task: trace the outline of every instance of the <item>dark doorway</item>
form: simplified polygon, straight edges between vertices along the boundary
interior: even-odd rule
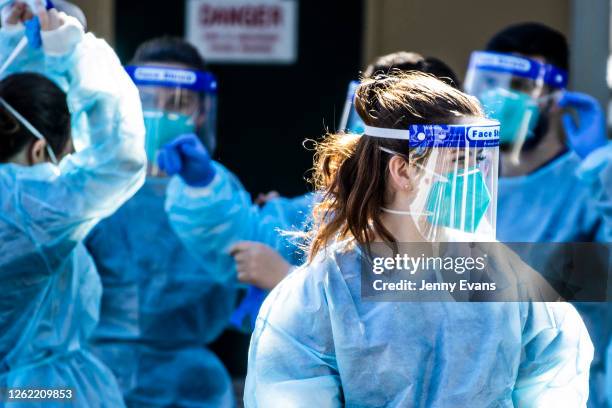
[[[211,69],[219,78],[219,147],[215,157],[236,174],[252,194],[274,190],[289,196],[299,195],[308,189],[303,177],[312,164],[312,154],[302,147],[303,139],[320,137],[328,129],[334,131],[341,114],[348,82],[358,76],[361,66],[363,8],[360,1],[350,0],[329,1],[319,0],[299,1],[299,56],[295,65],[211,65]],[[185,2],[175,2],[171,7],[167,1],[150,0],[145,13],[140,2],[121,1],[116,3],[116,48],[123,61],[127,62],[142,41],[165,34],[182,36],[184,32]]]

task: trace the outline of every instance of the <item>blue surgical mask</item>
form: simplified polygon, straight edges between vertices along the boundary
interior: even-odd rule
[[[194,120],[192,116],[175,113],[170,113],[163,111],[148,111],[144,113],[146,133],[145,148],[147,156],[150,162],[155,162],[159,149],[169,142],[181,135],[195,133],[196,127]]]
[[[439,180],[435,181],[429,194],[426,205],[428,216],[428,221],[433,225],[442,226],[471,233],[476,231],[488,208],[491,200],[491,196],[486,185],[481,171],[474,166],[465,172],[463,170],[456,172],[451,172],[445,176],[438,175]]]
[[[500,144],[511,144],[521,137],[521,133],[526,131],[525,140],[533,137],[535,128],[538,122],[540,111],[536,100],[528,95],[522,92],[500,88],[496,88],[482,93],[479,98],[484,107],[487,114],[492,118],[497,120],[501,123],[500,136]],[[524,122],[528,116],[529,121],[525,129]]]

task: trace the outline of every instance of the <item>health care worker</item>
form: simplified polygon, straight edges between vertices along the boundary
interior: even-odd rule
[[[465,303],[453,302],[363,302],[361,294],[361,261],[368,261],[372,243],[427,242],[494,240],[499,123],[486,120],[476,100],[434,78],[416,73],[366,78],[355,94],[356,109],[366,125],[364,136],[341,134],[328,136],[318,148],[315,179],[324,196],[316,208],[308,263],[288,276],[265,298],[251,342],[244,405],[250,408],[282,405],[329,407],[352,406],[410,407],[415,406],[449,407],[466,406],[576,407],[585,404],[588,393],[588,373],[593,349],[585,328],[574,308],[566,303],[522,302]],[[500,257],[496,260],[514,267],[517,257]]]
[[[0,87],[0,215],[0,285],[2,289],[0,312],[0,387],[4,390],[2,400],[12,406],[31,405],[31,400],[21,400],[15,391],[24,390],[28,399],[35,395],[28,391],[38,390],[46,406],[64,406],[69,403],[75,406],[123,407],[122,396],[111,371],[87,350],[87,342],[97,323],[102,289],[94,264],[82,241],[99,220],[111,214],[135,193],[142,184],[145,175],[144,128],[138,92],[113,51],[104,41],[84,33],[79,21],[53,9],[46,11],[44,7],[32,11],[19,1],[4,8],[0,38],[0,60],[6,62]],[[35,14],[42,32],[24,28],[24,19]]]
[[[298,236],[284,235],[282,231],[300,231],[308,229],[308,219],[317,195],[309,194],[294,199],[276,198],[268,201],[261,207],[252,203],[250,196],[238,183],[234,176],[218,164],[211,161],[209,156],[203,152],[199,157],[186,157],[192,167],[198,159],[198,168],[202,178],[211,182],[197,194],[192,193],[187,173],[196,171],[181,166],[181,140],[167,146],[160,157],[160,164],[168,174],[179,174],[182,180],[172,181],[168,196],[168,207],[170,219],[179,235],[193,252],[218,253],[224,254],[226,267],[237,270],[238,279],[250,285],[244,299],[232,317],[232,324],[248,332],[252,331],[258,311],[268,291],[275,287],[295,266],[303,263],[303,253],[298,248],[301,242]],[[382,56],[369,65],[364,73],[366,77],[395,70],[404,71],[416,70],[434,75],[455,87],[459,82],[451,68],[436,58],[426,58],[417,53],[397,52]],[[345,110],[354,113],[346,114],[340,128],[355,133],[363,126],[353,109],[354,86]],[[211,255],[202,254],[201,259],[211,259]],[[207,175],[212,173],[216,175],[212,178]],[[356,128],[349,128],[351,123]]]
[[[466,92],[478,97],[487,113],[501,122],[501,149],[497,229],[498,239],[503,242],[610,242],[612,238],[612,207],[610,199],[612,185],[611,148],[607,140],[604,114],[597,101],[588,95],[567,91],[569,50],[563,35],[541,24],[525,23],[508,27],[497,34],[489,41],[485,51],[473,52],[465,81]],[[605,407],[605,348],[610,338],[610,306],[606,303],[582,303],[575,305],[583,318],[595,345],[595,354],[591,374],[591,394],[588,404],[593,407]],[[575,110],[577,121],[566,110]]]
[[[143,44],[137,51],[128,72],[140,91],[146,129],[145,147],[149,163],[146,182],[140,191],[111,217],[101,222],[87,239],[87,247],[98,268],[104,288],[99,326],[94,333],[93,347],[97,355],[111,367],[119,382],[128,406],[165,407],[233,407],[234,401],[229,374],[217,356],[206,347],[224,331],[237,299],[233,275],[218,259],[218,254],[210,253],[206,263],[200,263],[179,240],[170,225],[164,207],[169,179],[157,168],[156,159],[160,147],[182,134],[191,133],[212,152],[215,148],[216,82],[211,73],[207,72],[202,58],[194,47],[178,38],[157,38]]]

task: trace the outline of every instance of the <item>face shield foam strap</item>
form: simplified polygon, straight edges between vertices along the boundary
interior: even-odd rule
[[[146,66],[128,66],[124,68],[137,86],[151,86],[186,89],[200,93],[210,93],[215,94],[217,91],[217,82],[215,76],[208,72],[186,69],[164,67]]]
[[[0,104],[7,110],[37,139],[45,142],[48,155],[53,164],[58,164],[58,161],[49,143],[43,135],[26,119],[9,104],[4,99],[0,97]]]
[[[436,124],[428,125],[410,125],[406,130],[398,129],[394,129],[365,126],[364,136],[401,140],[409,140],[409,148],[444,147],[454,148],[461,147],[481,147],[483,148],[499,146],[499,142],[500,122],[492,120],[487,120],[475,124],[455,125]]]
[[[480,51],[472,53],[470,60],[468,71],[478,70],[505,73],[534,80],[535,81],[541,81],[554,88],[566,88],[568,83],[568,75],[566,71],[550,64],[546,64],[529,58],[508,54]]]

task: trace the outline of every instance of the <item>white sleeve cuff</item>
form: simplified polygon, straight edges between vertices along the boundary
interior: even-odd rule
[[[42,42],[44,51],[47,55],[54,56],[62,56],[71,53],[75,47],[82,39],[84,35],[84,30],[80,22],[75,18],[62,13],[60,13],[65,22],[62,26],[55,30],[51,31],[41,31]]]
[[[586,157],[585,157],[577,170],[577,175],[582,181],[591,182],[598,178],[599,173],[607,166],[612,164],[612,142],[609,142],[608,144],[595,150]]]

